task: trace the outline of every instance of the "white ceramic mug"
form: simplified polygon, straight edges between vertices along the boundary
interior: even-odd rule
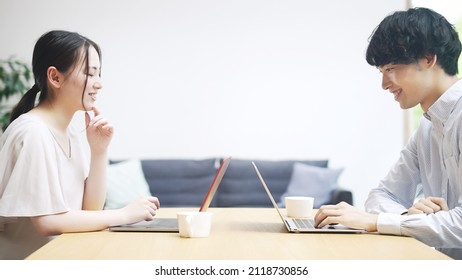
[[[314,202],[314,198],[313,197],[303,196],[288,196],[290,197],[285,197],[285,202],[287,214],[287,216],[292,217],[311,217],[312,215],[313,206]]]
[[[210,233],[211,229],[212,221],[213,214],[209,212],[178,212],[177,215],[179,230],[179,235],[182,237],[208,237]]]

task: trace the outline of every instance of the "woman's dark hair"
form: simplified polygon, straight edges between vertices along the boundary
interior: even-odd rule
[[[46,33],[41,36],[36,43],[34,48],[32,60],[32,71],[34,75],[35,83],[29,91],[27,91],[12,111],[10,118],[10,123],[12,122],[22,114],[27,112],[34,108],[37,95],[40,91],[39,101],[40,103],[48,97],[47,72],[48,68],[52,66],[56,67],[59,72],[66,73],[74,67],[79,60],[83,57],[85,65],[88,74],[89,61],[88,60],[90,45],[95,48],[101,60],[101,51],[98,45],[91,40],[77,33],[59,30],[55,30]],[[86,91],[84,87],[83,92]]]
[[[458,59],[461,52],[461,43],[454,27],[443,16],[432,10],[427,8],[413,8],[406,11],[398,11],[386,17],[377,27],[371,36],[368,48],[366,54],[366,59],[369,64],[373,66],[382,66],[390,63],[397,64],[407,64],[416,63],[418,59],[424,58],[429,55],[437,55],[437,64],[441,66],[448,75],[456,75],[458,72]]]

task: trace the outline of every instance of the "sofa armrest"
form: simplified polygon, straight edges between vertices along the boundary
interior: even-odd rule
[[[336,204],[343,201],[348,203],[351,205],[353,205],[353,195],[351,191],[341,188],[335,188],[331,193],[331,199],[330,204]]]

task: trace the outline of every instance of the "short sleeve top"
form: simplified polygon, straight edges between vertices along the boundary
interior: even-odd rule
[[[71,155],[66,155],[57,142],[46,124],[40,118],[27,113],[22,115],[14,121],[0,138],[0,259],[22,259],[48,242],[52,238],[39,235],[35,230],[29,217],[61,213],[71,210],[80,210],[82,206],[85,180],[89,173],[88,146],[84,145],[85,130],[69,128],[69,134],[71,149]]]
[[[49,128],[40,118],[30,114],[23,114],[10,125],[0,139],[0,216],[7,217],[27,217],[60,213],[69,211],[70,209],[81,210],[85,180],[88,175],[89,165],[81,137],[86,131],[76,131],[70,127],[69,132],[71,151],[70,157],[60,147]]]

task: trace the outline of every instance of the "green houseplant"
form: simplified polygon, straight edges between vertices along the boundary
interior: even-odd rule
[[[0,131],[4,131],[9,123],[10,114],[11,110],[11,105],[5,103],[11,96],[24,94],[31,86],[32,74],[31,70],[29,65],[13,57],[11,57],[5,60],[0,58]]]

